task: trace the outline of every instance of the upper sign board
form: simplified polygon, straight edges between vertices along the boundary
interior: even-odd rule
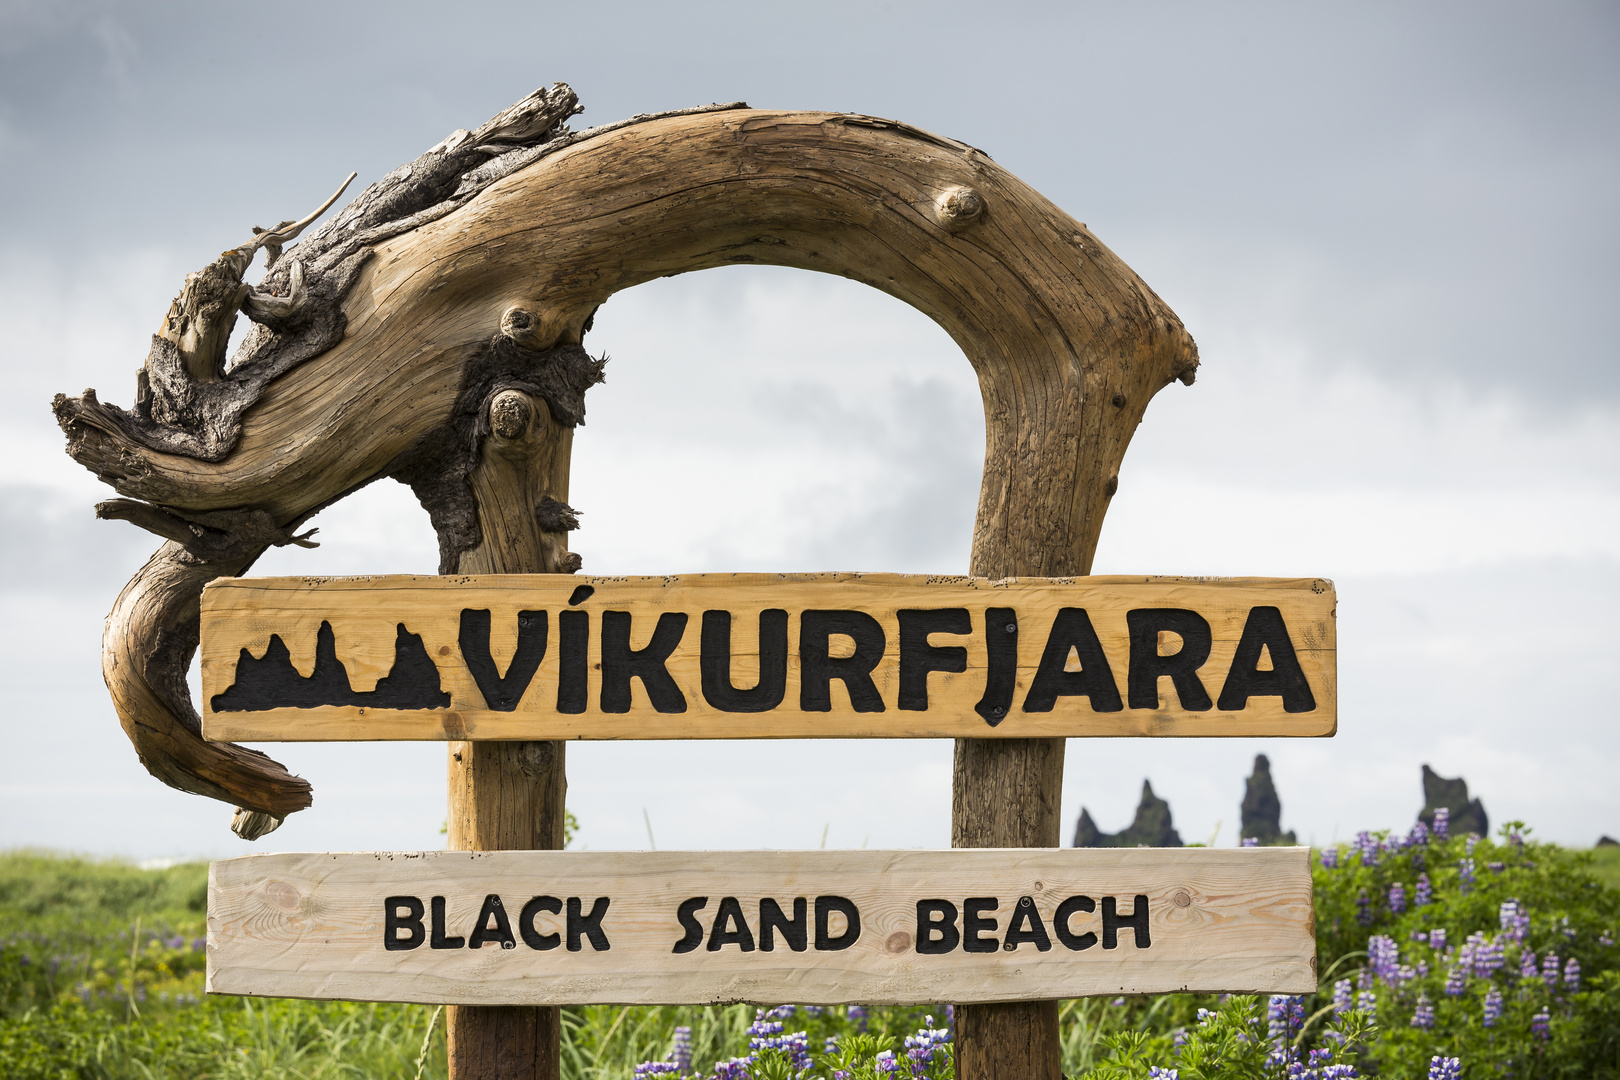
[[[702,1004],[732,1001],[865,1004],[972,1003],[1174,991],[1303,993],[1317,989],[1309,850],[1297,848],[746,852],[404,852],[249,856],[211,864],[208,903],[208,990],[217,993],[463,1004]]]
[[[500,576],[219,579],[202,596],[203,731],[209,739],[250,741],[854,737],[1324,736],[1336,729],[1335,593],[1325,579],[1111,577],[1009,579],[871,574],[709,574],[676,577]]]

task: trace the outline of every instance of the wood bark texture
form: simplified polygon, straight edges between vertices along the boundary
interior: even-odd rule
[[[473,132],[461,132],[370,188],[314,236],[283,252],[275,239],[263,245],[277,258],[260,291],[293,311],[281,316],[270,299],[244,309],[258,323],[236,359],[210,380],[160,334],[131,414],[99,402],[92,392],[55,402],[73,457],[124,494],[189,522],[208,511],[252,506],[284,528],[382,475],[409,481],[427,505],[441,537],[442,570],[459,570],[461,553],[482,542],[466,482],[478,443],[468,424],[493,384],[537,378],[556,419],[571,425],[583,418],[583,389],[601,375],[577,345],[597,307],[615,292],[659,276],[724,265],[766,263],[834,273],[871,284],[930,315],[957,340],[980,377],[988,438],[971,567],[976,574],[1050,576],[1085,573],[1127,443],[1153,393],[1171,380],[1193,381],[1197,350],[1173,312],[1091,232],[974,148],[894,122],[859,115],[720,107],[572,134],[557,125],[576,108],[567,87],[540,92]],[[529,304],[536,318],[490,337],[509,309]],[[234,318],[235,309],[196,302],[194,317]],[[130,625],[140,650],[152,651],[155,626]],[[126,719],[140,707],[117,685],[113,700]],[[269,766],[258,781],[290,796]],[[252,803],[248,787],[229,797]]]
[[[566,550],[566,535],[577,522],[567,502],[573,428],[553,421],[545,399],[515,388],[491,388],[480,412],[484,434],[478,463],[468,477],[481,527],[479,544],[460,555],[459,569],[466,574],[568,573],[580,562]],[[448,755],[448,829],[450,850],[560,850],[565,843],[565,741],[451,742]],[[445,1010],[450,1076],[455,1080],[559,1080],[560,1012],[556,1006],[450,1006]],[[509,335],[531,325],[527,307],[513,306],[502,321]]]

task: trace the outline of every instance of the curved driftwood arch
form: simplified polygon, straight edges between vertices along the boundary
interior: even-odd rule
[[[487,550],[505,536],[470,474],[504,439],[494,400],[510,390],[542,404],[538,424],[550,433],[549,463],[526,475],[547,541],[535,557],[546,571],[578,568],[566,551],[568,439],[601,368],[579,346],[597,307],[615,292],[660,276],[746,262],[829,272],[867,283],[923,311],[949,332],[977,371],[985,405],[986,453],[970,570],[982,576],[1086,574],[1125,448],[1152,394],[1172,380],[1193,381],[1197,349],[1171,309],[1082,225],[974,148],[893,122],[858,115],[713,107],[572,134],[559,124],[578,107],[561,84],[520,103],[475,132],[461,132],[370,189],[309,240],[281,252],[303,223],[283,223],[190,278],[154,343],[133,412],[102,405],[92,392],[55,402],[71,455],[127,497],[98,507],[169,538],[118,598],[104,643],[104,671],[121,719],[148,769],[166,782],[267,816],[238,826],[254,834],[310,802],[310,787],[256,751],[202,742],[183,676],[196,645],[197,594],[212,576],[241,574],[269,544],[309,542],[294,531],[318,509],[384,475],[410,481],[433,515],[447,573],[499,566]],[[224,364],[223,345],[239,308],[258,324],[233,365]],[[272,271],[257,291],[239,282],[257,248],[271,251]]]

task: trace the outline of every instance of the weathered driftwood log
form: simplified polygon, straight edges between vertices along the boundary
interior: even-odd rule
[[[734,263],[767,263],[830,272],[869,283],[927,313],[953,336],[980,375],[988,439],[971,568],[978,574],[1084,574],[1126,447],[1151,395],[1172,379],[1193,380],[1197,350],[1171,310],[1087,229],[973,148],[890,121],[851,115],[719,107],[570,135],[557,125],[576,108],[565,86],[534,95],[476,132],[460,133],[374,186],[316,233],[277,256],[258,293],[289,299],[247,307],[256,325],[233,362],[219,370],[168,336],[156,338],[135,411],[115,410],[89,394],[55,403],[73,457],[124,494],[192,523],[204,512],[251,507],[283,529],[372,480],[389,475],[411,483],[440,532],[441,569],[453,572],[485,538],[470,478],[480,457],[485,401],[507,388],[544,400],[555,422],[569,427],[583,419],[583,393],[602,373],[580,344],[594,312],[612,293],[656,277]],[[183,650],[158,648],[158,623],[139,598],[159,583],[138,578],[126,589],[127,648],[150,669],[179,662]],[[274,806],[252,784],[218,782],[238,805],[272,814],[298,799],[279,767],[261,764],[258,780],[275,792]],[[151,729],[128,721],[143,690],[118,681],[111,690],[131,732]],[[181,710],[173,708],[172,731],[193,731]],[[174,767],[199,777],[190,757]],[[197,755],[233,753],[199,744]],[[192,331],[196,343],[223,340]]]

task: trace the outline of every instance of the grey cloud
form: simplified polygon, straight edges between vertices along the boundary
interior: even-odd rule
[[[0,183],[14,196],[0,223],[12,243],[91,245],[163,234],[202,262],[248,227],[306,206],[352,166],[371,178],[552,78],[573,82],[597,123],[639,111],[745,96],[758,105],[845,108],[899,117],[980,145],[1095,229],[1177,307],[1218,299],[1228,319],[1310,335],[1317,365],[1367,367],[1399,379],[1498,385],[1559,404],[1620,395],[1620,369],[1604,318],[1618,285],[1620,162],[1613,121],[1620,90],[1620,13],[1611,5],[1450,4],[1307,9],[1294,5],[1009,5],[993,25],[972,5],[936,4],[928,21],[904,5],[824,4],[826,21],[859,11],[860,35],[785,33],[800,16],[716,3],[542,9],[513,3],[480,8],[479,23],[502,28],[471,49],[441,48],[438,6],[290,4],[269,40],[255,10],[203,3],[152,5],[11,5],[9,25],[26,27],[0,75],[11,149],[0,148]]]

